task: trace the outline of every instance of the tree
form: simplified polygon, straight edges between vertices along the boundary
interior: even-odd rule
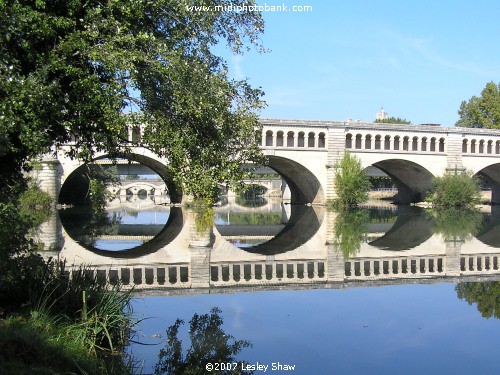
[[[246,369],[245,362],[237,361],[235,356],[244,348],[251,347],[251,342],[244,340],[234,340],[233,336],[226,334],[222,328],[223,320],[220,315],[221,311],[217,308],[213,308],[210,313],[201,315],[195,314],[189,323],[189,336],[192,346],[183,354],[182,342],[178,337],[179,328],[184,322],[179,319],[167,329],[167,336],[165,348],[160,350],[158,362],[155,367],[155,374],[175,374],[182,375],[206,373],[229,374],[250,374],[254,372]],[[214,364],[212,369],[206,368],[207,364]],[[215,364],[219,364],[224,367],[216,368]]]
[[[29,2],[8,0],[0,2],[0,179],[3,186],[13,187],[21,176],[21,167],[26,167],[28,160],[70,141],[74,144],[69,155],[89,162],[96,151],[103,151],[112,157],[128,154],[127,132],[129,127],[141,126],[144,134],[136,142],[167,158],[176,184],[186,193],[213,198],[220,182],[233,184],[244,175],[238,168],[242,161],[261,161],[255,137],[258,110],[263,106],[261,90],[251,88],[247,81],[236,81],[230,78],[225,61],[211,52],[212,46],[224,41],[234,53],[242,53],[245,45],[252,45],[262,51],[259,39],[264,23],[259,12],[226,12],[215,10],[216,6],[225,5],[225,0],[204,1],[203,5],[212,7],[213,11],[198,11],[188,0],[99,0],[81,1],[40,0]],[[253,1],[234,0],[232,6],[253,5]]]
[[[460,118],[455,125],[460,127],[483,128],[489,128],[491,129],[500,128],[500,84],[498,85],[490,81],[482,91],[480,97],[473,96],[468,102],[462,101],[458,113]]]
[[[448,172],[444,175],[434,179],[435,190],[433,198],[433,204],[438,207],[458,207],[471,208],[476,204],[480,202],[480,192],[481,192],[479,179],[470,172],[468,171],[455,171],[453,172]]]
[[[344,260],[348,260],[350,258],[355,256],[359,251],[364,238],[368,231],[369,213],[367,210],[359,209],[351,209],[349,210],[343,210],[338,213],[335,219],[334,226],[334,244],[342,253]]]
[[[455,288],[458,298],[467,301],[468,305],[477,304],[477,308],[483,317],[487,318],[494,317],[500,319],[500,282],[496,281],[492,281],[490,282],[469,282],[457,284]]]
[[[334,177],[334,184],[337,197],[334,203],[338,208],[345,208],[356,205],[367,200],[368,198],[368,192],[371,186],[370,182],[362,167],[360,160],[346,151],[343,156],[343,158],[337,161],[334,165],[335,172]]]
[[[377,119],[373,122],[378,123],[384,123],[403,124],[407,124],[411,125],[411,121],[397,117],[397,118],[392,116],[385,119]]]
[[[460,241],[469,240],[478,233],[481,227],[483,217],[480,211],[473,209],[466,209],[451,207],[453,208],[440,208],[431,212],[431,214],[434,219],[434,224],[433,231],[442,235],[446,241]]]

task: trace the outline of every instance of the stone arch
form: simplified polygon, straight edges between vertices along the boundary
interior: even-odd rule
[[[294,133],[293,131],[289,131],[287,134],[287,140],[286,147],[293,147],[295,146],[294,137]]]
[[[282,131],[278,131],[276,135],[276,147],[283,147],[284,145],[284,132]]]
[[[425,152],[426,150],[427,152],[427,145],[428,139],[427,137],[423,137],[421,140],[421,151]]]
[[[415,135],[412,139],[412,145],[411,147],[412,151],[418,151],[418,137],[416,136]]]
[[[485,142],[482,138],[479,142],[478,152],[479,154],[483,154],[485,151],[485,146],[484,148]]]
[[[394,150],[399,150],[400,148],[400,136],[395,136],[394,139]]]
[[[134,195],[138,195],[141,190],[147,191],[147,195],[156,195],[156,189],[157,191],[160,186],[143,181],[137,182],[131,181],[127,183],[126,182],[122,182],[122,189],[129,190]]]
[[[345,143],[345,148],[347,149],[351,149],[352,147],[352,140],[353,142],[352,134],[348,133],[346,134]]]
[[[375,137],[374,149],[380,150],[381,148],[381,142],[382,136],[378,134]]]
[[[436,152],[436,138],[434,137],[432,137],[430,141],[430,151],[432,152]]]
[[[165,183],[172,203],[182,203],[183,193],[178,189],[174,183],[172,174],[168,166],[163,162],[144,155],[129,153],[127,154],[119,155],[118,158],[136,162],[149,168],[159,175]],[[86,164],[82,163],[71,171],[65,171],[70,174],[67,175],[61,187],[58,197],[58,203],[72,203],[78,201],[78,198],[82,196],[82,190],[84,196],[88,188],[88,180],[82,180],[81,175],[81,170]],[[108,154],[104,154],[92,159],[96,161],[109,158]]]
[[[485,183],[488,188],[491,188],[491,204],[500,204],[500,162],[487,165],[483,167],[482,165],[472,171],[478,176],[480,176]]]
[[[316,147],[315,146],[315,133],[313,132],[309,132],[308,135],[307,147],[312,148]]]
[[[403,139],[403,151],[409,151],[409,136],[405,136]]]
[[[273,132],[270,130],[269,129],[266,133],[265,142],[265,146],[273,146]]]
[[[475,139],[473,139],[471,140],[470,149],[470,153],[476,153],[476,145],[477,143]]]
[[[368,149],[367,150],[372,148],[372,136],[369,134],[365,136],[365,145],[364,149]]]
[[[392,178],[398,189],[397,202],[406,204],[423,201],[428,192],[433,190],[433,185],[432,181],[434,177],[432,173],[420,165],[410,161],[401,159],[387,159],[371,164],[375,167],[378,168]]]
[[[305,147],[305,133],[301,131],[301,132],[298,133],[297,146],[298,147]]]
[[[361,134],[357,134],[355,138],[355,148],[357,149],[361,149],[362,147],[362,136]]]
[[[463,139],[462,144],[462,153],[468,153],[468,139]]]
[[[439,147],[438,151],[441,152],[445,152],[445,140],[444,138],[440,138],[439,141]]]
[[[268,166],[281,175],[290,188],[292,203],[312,203],[323,204],[325,200],[324,190],[316,176],[307,168],[298,162],[283,157],[273,156],[268,156]]]
[[[321,132],[320,134],[319,132],[318,143],[318,148],[325,148],[326,146],[326,138],[325,133]]]
[[[390,150],[391,136],[387,135],[386,135],[384,139],[384,150]]]

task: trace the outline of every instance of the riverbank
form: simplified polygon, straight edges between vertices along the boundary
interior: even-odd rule
[[[19,256],[20,276],[11,281],[9,290],[2,289],[0,307],[2,318],[0,322],[0,361],[2,374],[38,374],[73,373],[96,374],[128,374],[134,372],[130,361],[125,361],[124,349],[128,342],[131,329],[135,322],[131,315],[130,304],[131,296],[130,292],[122,292],[119,287],[113,287],[100,280],[88,269],[81,268],[73,271],[70,277],[61,263],[42,260],[37,254]],[[27,297],[16,299],[8,294],[22,289]]]

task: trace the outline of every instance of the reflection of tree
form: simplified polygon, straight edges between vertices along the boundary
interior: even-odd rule
[[[231,212],[229,215],[229,221],[231,225],[279,225],[283,223],[282,213],[270,212]],[[219,218],[226,219],[222,214],[219,214]]]
[[[77,241],[89,246],[94,246],[96,241],[99,236],[117,234],[119,225],[121,221],[121,215],[114,211],[111,216],[104,210],[97,210],[87,207],[75,207],[77,208],[68,209],[60,211],[61,220],[67,232]]]
[[[178,337],[179,328],[185,322],[179,319],[171,326],[167,330],[167,336],[165,348],[160,351],[158,362],[155,367],[155,374],[174,374],[178,375],[214,373],[219,374],[252,374],[253,372],[241,369],[244,362],[239,361],[237,366],[233,370],[233,366],[228,370],[215,371],[215,367],[212,371],[205,371],[207,364],[227,364],[236,363],[235,356],[244,348],[251,347],[251,343],[245,340],[239,340],[235,341],[231,335],[227,335],[221,328],[223,321],[220,315],[221,311],[217,308],[213,308],[210,313],[201,315],[195,314],[189,323],[189,335],[191,343],[191,347],[187,350],[186,354],[183,353],[182,344]]]
[[[259,197],[255,197],[252,199],[246,198],[248,197],[237,196],[235,199],[235,203],[243,207],[260,207],[265,206],[268,202],[265,198]]]
[[[463,209],[452,208],[448,209],[441,209],[432,211],[435,222],[434,227],[434,232],[442,235],[447,240],[457,240],[462,241],[470,239],[473,236],[477,234],[482,222],[482,214],[476,210],[469,210]]]
[[[361,244],[363,240],[364,234],[368,232],[369,214],[367,210],[361,209],[352,209],[350,210],[340,211],[337,215],[334,225],[334,245],[342,251],[344,259],[347,259],[357,254],[360,249]]]
[[[205,233],[213,227],[214,223],[214,209],[211,207],[196,207],[194,211],[195,213],[195,228],[197,233]]]
[[[387,209],[371,209],[368,211],[369,215],[369,222],[372,223],[394,223],[397,221],[398,217],[398,212],[397,210]]]
[[[466,300],[469,305],[476,304],[479,312],[486,318],[494,317],[500,319],[500,282],[496,281],[490,282],[470,282],[458,284],[455,288],[459,299]]]

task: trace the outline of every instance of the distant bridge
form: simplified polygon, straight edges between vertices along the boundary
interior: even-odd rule
[[[323,204],[327,200],[335,197],[333,164],[348,150],[359,157],[364,167],[374,166],[393,178],[399,192],[398,199],[401,203],[420,202],[432,187],[432,177],[443,175],[446,171],[466,169],[483,176],[492,190],[492,203],[500,203],[500,130],[432,126],[326,121],[309,121],[270,119],[261,119],[262,133],[260,145],[269,162],[269,166],[281,175],[290,189],[292,202],[301,203]],[[78,160],[71,160],[63,155],[64,147],[53,157],[45,157],[39,176],[42,188],[55,196],[59,195],[60,188],[81,164]],[[169,192],[175,192],[177,202],[182,201],[182,195],[171,181],[168,162],[142,147],[133,147],[125,157],[151,168],[165,180]],[[131,140],[140,136],[140,129],[131,129],[130,136]],[[105,154],[97,154],[96,158],[106,158]]]

